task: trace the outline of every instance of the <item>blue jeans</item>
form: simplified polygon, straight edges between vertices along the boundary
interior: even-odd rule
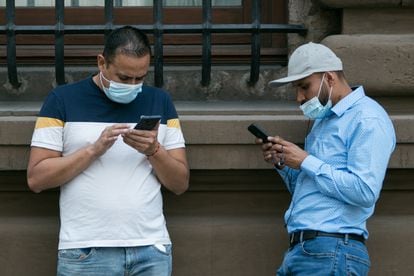
[[[366,246],[361,242],[350,239],[346,240],[342,238],[328,237],[317,237],[313,239],[304,241],[297,244],[286,252],[281,266],[277,272],[277,276],[288,275],[297,275],[310,276],[315,275],[319,276],[330,275],[336,275],[340,276],[345,275],[367,275],[370,267],[370,261]]]
[[[171,275],[172,267],[172,262],[171,245],[157,246],[159,245],[149,245],[151,246],[128,247],[105,247],[91,248],[67,249],[59,250],[58,255],[57,275],[62,276],[87,275],[102,276],[106,275],[111,276],[137,275],[144,276],[167,276]]]

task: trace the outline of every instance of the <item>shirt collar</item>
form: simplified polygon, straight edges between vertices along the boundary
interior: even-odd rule
[[[331,111],[337,115],[339,117],[343,115],[347,109],[348,109],[352,106],[359,100],[364,97],[365,97],[365,93],[363,88],[362,86],[358,86],[356,87],[352,87],[353,91],[344,98],[342,99],[331,108]]]

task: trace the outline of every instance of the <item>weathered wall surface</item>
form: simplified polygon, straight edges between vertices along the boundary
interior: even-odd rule
[[[274,275],[288,243],[282,219],[283,213],[289,202],[289,196],[283,188],[281,180],[269,166],[263,162],[259,152],[246,128],[252,122],[258,122],[271,133],[280,135],[300,145],[305,137],[308,123],[293,100],[295,95],[289,87],[270,89],[267,85],[268,81],[286,74],[286,68],[278,66],[262,67],[259,83],[252,88],[247,85],[249,67],[213,67],[212,85],[205,88],[200,86],[201,68],[165,67],[165,88],[170,91],[176,103],[186,140],[192,173],[190,191],[179,197],[164,192],[167,221],[174,244],[174,275],[255,275]],[[309,31],[305,36],[289,35],[290,52],[297,46],[308,41],[321,42],[331,47],[343,60],[347,77],[354,84],[363,84],[369,94],[382,103],[391,116],[397,132],[397,147],[391,159],[382,194],[375,214],[368,224],[371,235],[368,244],[372,259],[371,275],[411,275],[414,270],[413,258],[414,244],[411,234],[414,230],[414,185],[414,0],[369,0],[359,1],[321,0],[289,0],[289,23],[304,23]],[[54,84],[54,69],[50,67],[31,67],[19,66],[18,70],[22,85],[17,91],[8,86],[6,68],[0,68],[0,249],[0,275],[55,275],[58,227],[58,190],[34,194],[28,191],[25,177],[31,134],[41,102]],[[68,81],[80,79],[95,72],[94,67],[67,67],[66,72]],[[153,83],[150,75],[148,83]]]

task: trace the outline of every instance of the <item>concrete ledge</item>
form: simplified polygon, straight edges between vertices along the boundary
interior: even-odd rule
[[[264,169],[269,168],[270,164],[264,163],[259,148],[253,142],[254,138],[248,133],[246,133],[245,127],[249,122],[245,122],[244,124],[234,131],[235,135],[228,140],[237,138],[236,134],[240,134],[240,143],[232,142],[224,139],[219,141],[219,145],[213,142],[209,143],[207,142],[198,144],[194,144],[191,139],[187,139],[188,157],[191,169]],[[0,145],[0,170],[26,170],[29,154],[29,146]],[[410,143],[399,143],[391,158],[388,168],[414,168],[414,144]],[[201,132],[213,133],[218,129],[230,129],[235,124],[231,120],[224,123],[221,122],[217,124],[213,123],[204,125],[200,124],[200,128],[203,128]],[[185,133],[192,133],[192,135],[197,135],[197,130],[186,130],[186,124],[183,120],[183,128]],[[215,137],[216,139],[225,138],[233,135],[231,131],[225,134]],[[257,120],[261,125],[265,126],[264,121]],[[297,140],[300,144],[303,140],[293,139],[293,141]],[[299,123],[292,120],[292,124]],[[299,132],[305,129],[298,129]],[[272,133],[281,133],[276,131]],[[304,137],[304,133],[300,136]]]
[[[353,8],[349,9],[344,9],[342,22],[343,26],[342,30],[342,34],[366,34],[368,29],[371,34],[413,34],[414,32],[413,28],[414,22],[414,9],[401,9],[397,8],[385,9],[376,8],[364,9],[356,9]]]
[[[302,143],[306,134],[309,120],[303,116],[297,104],[293,101],[267,102],[260,101],[252,102],[218,101],[206,102],[175,101],[175,103],[186,139],[188,144],[252,144],[252,136],[246,129],[251,122],[258,122],[272,135],[278,134],[295,143]],[[30,142],[37,114],[41,106],[41,102],[0,102],[0,145],[27,146]],[[414,97],[398,97],[388,98],[384,97],[376,99],[389,113],[396,129],[399,143],[414,143],[414,127],[413,123],[414,119]]]
[[[177,108],[179,113],[183,131],[186,140],[188,151],[188,159],[192,169],[269,169],[269,164],[263,162],[261,154],[254,142],[254,138],[247,130],[247,126],[253,122],[260,124],[271,135],[279,135],[297,144],[302,144],[308,131],[308,120],[300,112],[295,103],[290,102],[270,104],[265,102],[246,103],[242,102],[176,102]],[[0,170],[26,170],[29,153],[29,147],[36,117],[34,116],[40,107],[33,104],[27,105],[25,109],[19,103],[20,113],[10,105],[6,106],[3,102],[0,106]],[[394,99],[380,99],[392,118],[397,134],[398,144],[389,164],[389,168],[414,168],[414,114],[412,108],[414,104],[414,98],[406,98],[398,100]]]
[[[364,84],[368,95],[376,97],[381,96],[414,96],[414,58],[414,34],[409,35],[334,35],[326,38],[321,42],[333,49],[343,61],[344,65],[344,70],[350,83],[355,84]]]
[[[233,169],[270,169],[270,165],[264,162],[260,151],[257,145],[249,145],[187,145],[188,150],[187,154],[191,169],[206,169],[211,170],[216,169],[220,170]],[[0,170],[26,170],[29,154],[29,147],[6,147],[0,146],[0,156],[5,156],[0,159]],[[410,169],[414,168],[414,145],[410,144],[399,144],[391,157],[388,168]]]
[[[414,1],[412,0],[362,0],[364,1],[358,0],[349,0],[345,1],[337,0],[320,0],[321,3],[326,6],[333,8],[377,8],[382,7],[380,8],[387,7],[414,7]]]

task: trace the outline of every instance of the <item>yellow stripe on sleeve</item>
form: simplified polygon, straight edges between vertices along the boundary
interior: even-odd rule
[[[43,117],[38,117],[36,122],[35,129],[37,129],[49,127],[62,127],[64,126],[64,122],[61,120],[55,118]]]
[[[167,121],[167,127],[176,128],[180,129],[180,124],[179,119],[171,119]]]

